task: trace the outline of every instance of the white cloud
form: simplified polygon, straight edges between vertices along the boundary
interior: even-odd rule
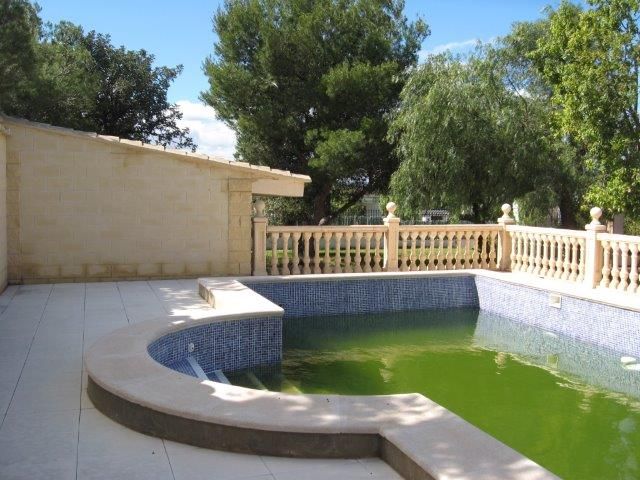
[[[452,42],[444,44],[438,45],[430,49],[420,51],[421,56],[436,55],[442,53],[446,51],[456,51],[466,49],[477,44],[480,40],[476,38],[465,40],[464,41]]]
[[[186,127],[190,129],[190,134],[196,143],[198,152],[232,159],[235,151],[236,136],[234,132],[222,122],[215,118],[215,111],[212,107],[199,103],[192,102],[188,100],[181,100],[176,102],[178,106],[183,114],[183,118],[177,124],[182,128]]]
[[[469,50],[478,44],[483,43],[481,39],[477,38],[473,38],[471,39],[438,45],[428,49],[423,49],[419,51],[419,62],[424,62],[429,55],[436,55],[447,51],[458,52]],[[492,44],[499,38],[497,37],[492,37],[483,44]]]

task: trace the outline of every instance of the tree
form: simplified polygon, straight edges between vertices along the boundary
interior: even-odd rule
[[[6,22],[9,28],[0,30],[0,100],[0,107],[5,113],[52,124],[164,145],[196,149],[187,129],[179,128],[177,122],[183,117],[177,106],[167,101],[167,89],[183,69],[179,67],[154,67],[154,57],[144,50],[134,51],[113,47],[109,36],[92,31],[86,34],[81,27],[65,21],[42,28],[36,8],[23,0],[1,0],[0,7],[10,14],[12,18],[1,16],[0,22]]]
[[[583,199],[584,207],[600,205],[610,212],[625,212],[638,220],[640,213],[640,122],[638,104],[639,89],[638,84],[640,61],[640,2],[636,0],[590,0],[590,8],[583,11],[564,1],[556,11],[550,11],[550,27],[546,35],[539,40],[537,49],[532,55],[545,79],[552,88],[557,133],[584,153],[584,166],[592,180]]]
[[[384,190],[398,163],[391,144],[386,140],[388,125],[387,115],[396,107],[408,68],[416,64],[418,50],[428,31],[423,21],[409,22],[403,15],[403,2],[399,0],[228,0],[214,16],[214,28],[219,38],[214,55],[206,60],[204,66],[211,88],[200,95],[237,134],[237,156],[249,162],[310,174],[312,181],[303,201],[306,207],[286,210],[297,214],[288,216],[287,221],[315,222],[327,221],[359,200],[366,193]]]
[[[41,24],[38,14],[38,10],[26,0],[0,0],[0,111],[18,102],[20,96],[25,95],[29,78],[34,74],[36,66],[36,55],[35,50]]]
[[[414,215],[426,207],[445,207],[461,217],[475,222],[494,221],[500,205],[507,200],[544,190],[552,193],[554,181],[559,174],[559,145],[547,139],[545,103],[522,85],[523,79],[514,74],[523,70],[503,61],[499,51],[486,47],[464,61],[446,54],[431,57],[411,75],[401,95],[402,103],[392,122],[390,133],[397,143],[402,162],[391,183],[391,194],[400,204],[404,214]],[[551,197],[547,208],[558,198]]]

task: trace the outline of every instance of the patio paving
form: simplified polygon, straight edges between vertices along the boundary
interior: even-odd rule
[[[86,395],[82,359],[83,351],[99,337],[119,327],[163,315],[204,316],[210,308],[198,295],[196,280],[168,280],[164,281],[9,286],[0,297],[0,448],[0,479],[168,479],[179,480],[268,479],[275,480],[304,479],[397,479],[401,478],[381,459],[295,459],[237,454],[197,448],[140,434],[115,423],[95,409]]]

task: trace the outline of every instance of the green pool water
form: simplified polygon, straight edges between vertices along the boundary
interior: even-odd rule
[[[230,375],[231,383],[291,392],[371,395],[418,392],[440,404],[563,478],[586,479],[623,479],[640,478],[640,372],[623,366],[618,354],[474,310],[462,309],[373,315],[306,318],[285,320],[283,363],[278,367],[259,368]]]

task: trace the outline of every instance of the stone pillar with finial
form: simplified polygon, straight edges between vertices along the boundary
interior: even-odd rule
[[[586,233],[584,259],[585,257],[585,268],[584,285],[589,288],[595,288],[599,284],[602,273],[603,250],[598,239],[598,234],[606,231],[606,226],[601,223],[600,219],[602,215],[602,209],[598,207],[593,207],[590,211],[590,215],[592,219],[590,223],[585,226]]]
[[[384,235],[384,261],[383,266],[385,271],[398,271],[398,253],[399,231],[400,219],[395,214],[397,206],[393,201],[386,204],[386,209],[388,213],[384,220],[384,225],[387,227]]]
[[[502,271],[511,271],[511,236],[507,229],[507,225],[512,225],[516,223],[514,219],[510,215],[512,208],[510,204],[504,203],[501,208],[503,215],[498,220],[498,224],[504,227],[500,230],[498,250],[498,268]]]
[[[265,214],[265,202],[259,199],[254,202],[253,232],[253,254],[252,275],[257,276],[267,276],[266,265],[266,247],[267,221]]]

